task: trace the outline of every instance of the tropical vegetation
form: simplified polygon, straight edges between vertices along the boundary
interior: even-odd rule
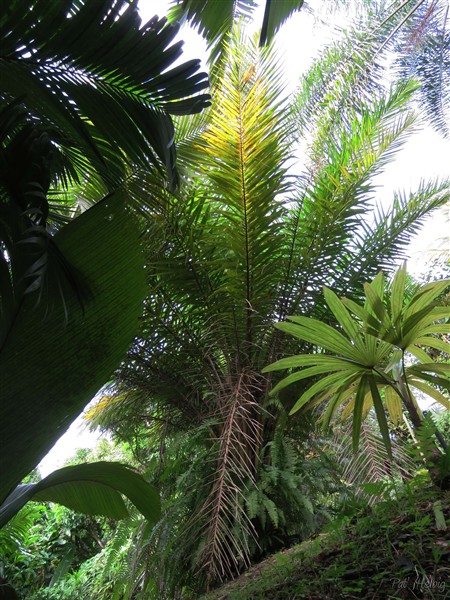
[[[377,204],[377,178],[422,122],[416,102],[433,103],[430,84],[443,108],[433,123],[444,135],[449,88],[444,76],[423,66],[435,31],[448,32],[437,2],[397,2],[387,10],[377,4],[360,13],[368,18],[325,48],[292,95],[287,93],[281,61],[269,39],[301,2],[265,3],[262,33],[249,37],[244,24],[254,2],[221,2],[222,20],[214,11],[215,2],[175,2],[169,19],[188,18],[211,44],[210,97],[197,60],[173,68],[181,47],[174,39],[178,27],[156,17],[142,26],[135,2],[54,2],[48,12],[41,1],[17,0],[0,20],[7,42],[0,64],[5,74],[0,108],[3,127],[1,172],[1,311],[2,435],[5,439],[2,519],[0,576],[28,598],[193,598],[241,573],[267,554],[301,541],[365,507],[400,496],[423,467],[442,488],[448,484],[445,416],[424,416],[411,389],[427,394],[448,409],[448,280],[417,284],[398,263],[406,256],[408,242],[431,212],[449,202],[450,181],[424,182],[408,194],[398,192],[384,208]],[[22,481],[102,386],[98,401],[85,416],[91,427],[111,435],[113,445],[98,456],[95,451],[41,480]],[[81,517],[65,508],[52,509],[35,503],[49,500],[92,515]],[[417,61],[410,61],[402,40],[413,38]],[[45,542],[36,562],[28,560],[42,538]],[[19,29],[19,15],[32,5],[25,23]],[[68,534],[60,538],[55,534],[62,521]],[[278,370],[301,368],[287,376]],[[42,573],[36,585],[31,573]]]
[[[313,406],[325,400],[331,400],[323,418],[325,428],[335,414],[346,404],[341,417],[352,416],[354,450],[358,448],[361,424],[373,406],[388,453],[392,456],[389,429],[386,417],[386,408],[395,426],[400,423],[405,409],[414,428],[421,429],[423,417],[411,388],[426,393],[449,410],[450,404],[439,388],[450,391],[450,381],[446,375],[450,371],[448,363],[433,362],[430,350],[437,350],[446,355],[450,355],[450,345],[438,336],[450,332],[448,324],[441,321],[449,316],[448,306],[438,306],[436,300],[450,285],[447,279],[416,288],[410,297],[406,297],[407,272],[405,265],[395,273],[390,291],[389,306],[384,305],[385,284],[382,272],[370,283],[365,284],[365,302],[363,306],[347,298],[338,298],[332,290],[324,288],[325,300],[343,333],[320,321],[302,316],[288,318],[290,322],[278,323],[277,328],[316,346],[316,352],[282,359],[265,368],[264,372],[288,368],[305,367],[283,379],[272,389],[272,394],[295,382],[319,375],[328,374],[304,391],[291,410],[291,414],[304,407]],[[445,451],[448,446],[440,439]]]
[[[109,0],[100,3],[32,2],[10,2],[1,17],[1,114],[2,147],[0,180],[1,208],[1,350],[0,375],[2,382],[1,433],[2,441],[0,502],[4,499],[48,451],[110,375],[120,361],[135,332],[144,294],[143,263],[138,240],[139,231],[127,211],[126,179],[140,169],[167,171],[172,186],[177,183],[171,114],[187,114],[203,109],[210,97],[197,93],[207,86],[206,74],[198,74],[198,61],[166,71],[180,53],[180,44],[170,45],[178,29],[155,18],[142,29],[135,5]],[[84,194],[90,203],[99,201],[95,207],[81,215]],[[141,57],[130,60],[131,50]],[[73,355],[78,359],[73,369]],[[59,483],[66,481],[60,473]]]

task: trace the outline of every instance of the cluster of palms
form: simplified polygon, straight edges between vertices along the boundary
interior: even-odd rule
[[[396,196],[388,213],[374,207],[374,180],[414,128],[417,84],[401,78],[386,87],[378,69],[383,50],[396,44],[410,12],[423,23],[427,3],[404,2],[388,16],[379,14],[362,36],[357,31],[325,52],[292,98],[284,97],[280,65],[272,49],[262,46],[299,2],[267,3],[261,40],[249,40],[239,28],[230,29],[237,9],[249,10],[251,3],[181,3],[172,12],[178,18],[182,9],[213,42],[212,101],[202,93],[208,82],[195,61],[167,71],[181,50],[171,43],[177,29],[155,18],[141,29],[135,7],[125,2],[74,3],[68,14],[65,2],[55,2],[42,20],[44,2],[36,2],[17,42],[19,17],[29,3],[16,0],[0,23],[8,42],[1,58],[3,88],[0,118],[2,124],[1,203],[2,344],[1,355],[3,499],[35,465],[116,368],[137,330],[137,335],[101,403],[89,413],[92,422],[159,455],[159,468],[151,476],[154,482],[175,451],[169,447],[180,434],[199,442],[187,455],[196,467],[191,473],[192,503],[177,508],[146,537],[141,550],[156,559],[161,548],[189,573],[199,573],[199,588],[227,577],[249,563],[263,527],[249,509],[248,497],[258,486],[276,436],[286,429],[286,413],[308,402],[335,397],[325,421],[346,401],[353,402],[355,447],[363,414],[369,412],[369,390],[384,439],[389,444],[381,388],[392,388],[388,409],[393,413],[400,397],[411,414],[412,397],[402,394],[399,380],[377,379],[365,363],[356,376],[353,366],[310,385],[304,382],[337,367],[325,350],[339,353],[339,360],[356,360],[350,351],[354,340],[386,368],[396,347],[409,351],[418,337],[388,341],[379,284],[369,285],[368,306],[358,309],[364,283],[393,268],[410,238],[430,211],[449,201],[450,183],[425,184],[407,198]],[[108,514],[123,514],[118,498],[124,492],[148,518],[158,518],[152,488],[139,478],[115,487]],[[411,368],[417,389],[429,389],[445,404],[445,370],[428,366],[425,352],[416,350],[424,368]],[[46,487],[20,489],[13,497],[67,500],[63,483],[87,475],[82,469],[53,476]],[[270,395],[275,375],[264,367],[289,355],[310,353],[315,345],[322,350],[309,359],[291,357],[278,367],[310,366]],[[446,351],[432,324],[448,315],[444,310],[424,318],[418,344]],[[297,143],[305,135],[309,141],[301,178],[289,175]],[[118,466],[92,465],[91,477],[105,492],[116,475],[101,470]],[[322,286],[332,287],[366,328],[361,333],[346,308],[328,291],[327,304],[322,301]],[[326,336],[338,321],[353,342],[328,343]],[[400,298],[404,282],[392,290],[394,318],[404,313]],[[440,122],[445,121],[447,87],[440,90]],[[299,323],[273,328],[273,323],[301,313]],[[168,493],[175,504],[182,488],[176,485]],[[308,330],[307,319],[319,321],[315,335]],[[375,349],[366,339],[372,335],[382,339]],[[88,492],[82,490],[74,507],[79,507]],[[281,333],[283,328],[302,341],[294,341]],[[218,20],[217,6],[228,13]],[[139,492],[152,498],[146,506]],[[169,592],[158,584],[160,597]]]

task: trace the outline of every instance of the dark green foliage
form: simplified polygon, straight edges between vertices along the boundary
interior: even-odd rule
[[[24,598],[45,598],[45,588],[53,586],[70,571],[75,571],[89,558],[99,552],[107,541],[113,530],[107,520],[78,515],[67,509],[56,505],[50,508],[40,504],[31,504],[26,507],[0,531],[1,563],[3,576],[17,591]]]
[[[198,73],[199,60],[168,69],[181,53],[181,43],[171,44],[178,29],[155,17],[142,27],[135,2],[105,0],[96,3],[59,0],[53,2],[14,0],[0,13],[0,74],[2,85],[0,95],[0,337],[2,396],[1,414],[2,460],[1,502],[46,453],[103,384],[120,361],[133,336],[142,307],[144,273],[136,226],[126,208],[128,195],[124,188],[128,173],[140,168],[166,170],[173,188],[178,184],[172,115],[199,113],[209,102],[207,95],[199,93],[207,86],[207,76]],[[89,201],[103,199],[98,205],[53,235],[72,210],[51,206],[49,195],[57,206],[88,189],[93,194]]]
[[[4,498],[43,457],[107,379],[122,357],[135,331],[142,308],[141,301],[143,294],[143,258],[139,247],[138,232],[124,205],[124,194],[117,194],[106,199],[64,227],[55,239],[61,252],[89,283],[94,295],[84,312],[77,299],[55,273],[51,274],[43,301],[36,307],[40,294],[38,290],[26,295],[16,307],[14,319],[10,323],[8,335],[1,351],[0,374],[2,382],[2,403],[0,409],[0,428],[2,440],[2,454],[0,458],[2,473],[0,499]]]
[[[258,4],[253,0],[222,0],[218,2],[214,0],[173,0],[170,15],[172,21],[187,19],[205,38],[212,49],[212,59],[220,57],[234,24],[239,20],[251,18],[253,10]],[[302,7],[304,0],[287,0],[279,1],[265,0],[264,13],[259,40],[260,45],[263,46],[272,41],[275,34],[287,18]]]
[[[50,3],[40,0],[31,4],[29,0],[15,0],[1,13],[0,28],[2,40],[1,57],[2,100],[5,106],[12,102],[18,102],[27,123],[34,119],[33,127],[40,126],[48,137],[47,143],[58,142],[59,151],[54,147],[54,153],[65,168],[59,175],[71,179],[89,166],[108,183],[123,179],[124,160],[147,169],[150,164],[166,167],[172,181],[176,180],[173,129],[169,114],[188,114],[202,110],[209,100],[204,94],[189,99],[207,86],[207,76],[198,73],[199,61],[191,61],[174,69],[168,69],[181,54],[181,42],[172,43],[179,28],[155,17],[141,27],[136,4],[128,1],[103,0],[94,3],[79,1],[68,2],[60,0]]]
[[[326,456],[324,449],[324,441],[311,431],[308,437],[296,438],[294,432],[287,433],[286,424],[280,424],[272,441],[267,444],[263,452],[256,485],[250,486],[244,491],[247,513],[255,528],[255,540],[251,539],[253,560],[263,557],[279,548],[290,546],[295,542],[309,537],[331,518],[331,503],[326,498],[340,488],[334,462]]]

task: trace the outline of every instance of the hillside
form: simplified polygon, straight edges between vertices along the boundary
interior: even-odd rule
[[[423,490],[411,490],[394,501],[379,502],[372,508],[329,526],[327,530],[314,538],[270,557],[255,566],[235,580],[202,597],[202,600],[333,600],[361,598],[391,600],[406,599],[443,600],[450,597],[450,545],[448,531],[450,512],[450,493],[427,488]]]

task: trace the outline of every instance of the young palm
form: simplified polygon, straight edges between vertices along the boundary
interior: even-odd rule
[[[450,307],[437,304],[436,300],[450,285],[448,279],[417,288],[411,297],[405,296],[406,266],[402,266],[394,276],[389,301],[385,301],[384,279],[381,273],[369,284],[364,285],[366,299],[363,306],[347,298],[340,298],[328,288],[324,288],[325,300],[340,329],[308,317],[288,317],[289,322],[276,324],[277,328],[315,346],[315,352],[282,359],[266,368],[265,372],[289,368],[303,367],[280,381],[271,392],[275,394],[285,387],[299,381],[312,378],[317,380],[305,390],[291,409],[291,413],[310,408],[324,402],[329,403],[322,419],[325,427],[338,412],[345,418],[351,416],[353,425],[353,450],[357,451],[362,423],[373,406],[388,452],[391,457],[391,443],[385,407],[397,425],[404,406],[415,428],[421,428],[423,418],[411,388],[424,392],[450,410],[450,403],[441,390],[450,391],[449,364],[434,362],[430,356],[430,350],[450,355],[450,345],[435,334],[447,334],[450,330],[448,323],[441,321],[450,317]],[[408,356],[413,358],[410,365],[407,360]]]

